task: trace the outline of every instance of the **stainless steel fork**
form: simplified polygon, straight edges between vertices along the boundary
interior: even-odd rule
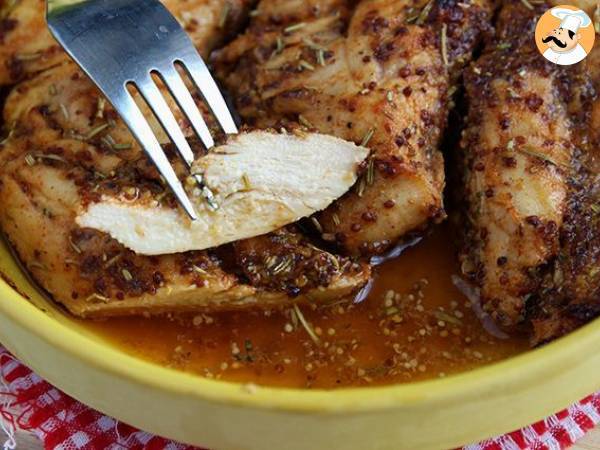
[[[151,128],[127,89],[130,84],[137,88],[177,149],[180,156],[189,168],[195,158],[190,146],[153,78],[153,74],[158,75],[191,123],[198,136],[207,148],[214,147],[214,141],[206,124],[190,93],[176,68],[177,64],[181,65],[202,95],[224,132],[228,134],[237,134],[237,128],[225,101],[207,67],[187,35],[173,16],[158,0],[47,0],[47,22],[52,33],[65,50],[95,83],[115,108],[166,181],[181,205],[193,221],[198,217],[191,202]]]

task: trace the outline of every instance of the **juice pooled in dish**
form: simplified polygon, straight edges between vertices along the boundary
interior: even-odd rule
[[[344,299],[327,307],[300,306],[277,312],[249,312],[195,315],[187,318],[132,318],[114,319],[89,324],[95,331],[127,352],[162,365],[217,379],[275,386],[321,388],[380,385],[442,377],[500,360],[528,349],[527,336],[509,336],[484,326],[487,320],[476,314],[470,300],[454,285],[457,273],[454,248],[449,244],[449,227],[442,227],[416,247],[406,250],[403,255],[376,268],[373,287],[368,296],[358,305]]]

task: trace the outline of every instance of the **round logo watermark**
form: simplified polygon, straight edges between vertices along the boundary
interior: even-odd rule
[[[569,5],[562,5],[552,8],[542,15],[536,26],[535,37],[537,47],[541,54],[548,60],[559,65],[572,65],[584,60],[593,47],[595,39],[595,31],[593,22],[584,11]]]

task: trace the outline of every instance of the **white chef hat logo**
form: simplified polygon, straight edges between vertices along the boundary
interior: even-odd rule
[[[561,20],[560,27],[561,28],[572,31],[573,33],[577,33],[582,26],[584,28],[590,26],[592,22],[588,15],[584,11],[580,10],[576,11],[569,9],[557,7],[550,10],[551,14]]]
[[[593,46],[595,35],[595,30],[592,21],[585,11],[566,5],[560,5],[549,10],[539,19],[536,29],[536,43],[544,58],[553,63],[566,66],[576,64],[585,58]]]

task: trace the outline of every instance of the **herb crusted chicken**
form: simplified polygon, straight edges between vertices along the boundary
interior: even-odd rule
[[[27,268],[44,289],[76,315],[88,317],[231,309],[250,307],[276,307],[298,301],[327,301],[354,295],[369,281],[370,269],[367,264],[334,255],[315,246],[297,231],[282,231],[276,245],[264,246],[253,254],[253,267],[260,266],[264,276],[278,277],[279,283],[266,283],[251,276],[241,247],[229,245],[209,250],[158,256],[144,256],[129,250],[105,233],[77,225],[76,217],[82,208],[100,200],[103,195],[122,195],[132,200],[140,196],[148,196],[168,208],[177,208],[176,202],[114,111],[74,64],[65,62],[40,72],[13,88],[5,104],[4,115],[8,135],[0,147],[0,225]],[[166,137],[157,123],[150,123],[168,153],[173,156]],[[196,42],[206,53],[216,38],[212,34],[206,41]],[[187,136],[193,136],[189,124],[179,115],[178,120]],[[176,170],[183,176],[183,166],[173,157]],[[204,152],[196,143],[194,149],[200,157]],[[280,253],[281,244],[286,250],[285,256]]]
[[[571,176],[569,180],[569,191],[564,223],[560,237],[560,250],[558,256],[543,278],[541,290],[528,302],[527,318],[533,325],[532,343],[536,345],[540,345],[565,334],[600,316],[600,142],[599,138],[600,122],[600,99],[598,95],[600,87],[600,52],[595,47],[587,58],[587,74],[592,84],[593,92],[587,95],[587,100],[577,112],[577,147]]]
[[[451,82],[457,78],[486,26],[490,6],[486,2],[424,1],[363,1],[358,3],[338,0],[310,1],[263,0],[259,4],[247,31],[215,56],[215,63],[223,82],[237,100],[237,109],[248,123],[263,128],[292,122],[368,146],[374,154],[363,176],[353,191],[337,202],[319,218],[325,236],[354,254],[382,253],[409,232],[423,229],[430,221],[438,221],[444,217],[442,194],[444,186],[443,158],[438,149],[446,120]]]
[[[538,345],[560,336],[599,315],[600,234],[599,219],[597,114],[598,96],[598,53],[593,51],[586,64],[565,68],[550,64],[538,54],[531,36],[538,18],[551,5],[541,4],[534,6],[516,0],[503,2],[496,26],[496,37],[486,48],[482,57],[464,74],[469,112],[462,142],[463,191],[468,205],[464,215],[466,243],[461,258],[463,273],[471,277],[480,288],[484,308],[502,327],[530,327],[532,344]],[[584,9],[588,2],[573,2]]]
[[[469,228],[467,253],[463,259],[463,271],[474,277],[481,286],[484,305],[497,321],[505,325],[514,325],[524,320],[525,298],[536,290],[539,279],[534,270],[553,260],[559,249],[559,233],[566,205],[567,181],[573,152],[570,123],[566,101],[561,92],[561,69],[540,58],[528,33],[535,24],[535,17],[519,0],[503,6],[497,27],[497,35],[484,54],[464,75],[469,105],[468,127],[463,138],[465,178],[465,195],[470,203],[466,216]]]

